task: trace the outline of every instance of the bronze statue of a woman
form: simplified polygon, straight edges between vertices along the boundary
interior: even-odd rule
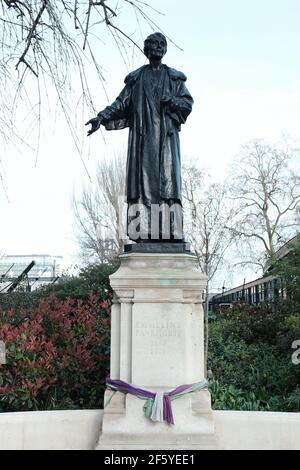
[[[160,33],[154,33],[147,37],[144,44],[144,52],[149,60],[149,64],[141,67],[125,77],[125,86],[115,101],[86,123],[92,126],[88,133],[90,135],[104,125],[107,130],[116,130],[129,127],[126,192],[128,207],[128,227],[133,214],[130,215],[130,207],[137,205],[143,205],[147,214],[146,229],[141,237],[135,238],[128,229],[128,236],[135,241],[155,241],[158,233],[151,233],[151,207],[171,206],[176,205],[181,208],[181,166],[179,133],[181,126],[186,120],[192,109],[193,100],[185,85],[186,77],[183,73],[162,64],[162,59],[167,50],[167,42],[165,36]],[[182,234],[175,236],[171,229],[170,236],[164,237],[160,229],[158,236],[159,241],[182,241]]]

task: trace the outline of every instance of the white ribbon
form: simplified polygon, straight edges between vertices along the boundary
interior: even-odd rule
[[[157,392],[155,395],[154,402],[152,407],[151,420],[157,422],[163,422],[163,397],[164,393],[162,392]]]

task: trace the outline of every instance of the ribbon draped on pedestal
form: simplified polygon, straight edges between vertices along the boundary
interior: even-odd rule
[[[207,387],[208,383],[205,379],[197,383],[180,385],[174,389],[167,392],[154,392],[134,386],[121,380],[112,380],[111,378],[107,378],[106,384],[109,389],[125,393],[129,393],[139,398],[146,400],[146,402],[143,408],[144,410],[145,416],[153,421],[160,422],[166,421],[169,425],[174,423],[171,401],[181,397],[186,394],[203,389],[203,388]]]

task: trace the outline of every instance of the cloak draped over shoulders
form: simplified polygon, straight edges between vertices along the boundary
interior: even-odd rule
[[[148,64],[128,74],[125,79],[125,86],[115,101],[98,114],[101,118],[106,130],[117,130],[129,127],[127,165],[127,202],[133,202],[140,201],[149,206],[154,203],[158,204],[165,200],[175,200],[181,203],[181,165],[179,135],[180,128],[185,122],[192,109],[193,100],[185,84],[187,78],[183,73],[164,65],[159,72],[154,72]],[[171,98],[172,106],[160,102],[167,97]]]

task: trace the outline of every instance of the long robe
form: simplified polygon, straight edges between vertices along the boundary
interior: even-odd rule
[[[185,85],[186,78],[184,74],[163,64],[160,84],[156,84],[156,98],[151,86],[150,77],[150,65],[146,65],[129,74],[125,79],[125,86],[116,100],[109,106],[99,113],[107,130],[116,130],[129,127],[127,170],[127,202],[139,201],[148,206],[170,200],[181,202],[181,165],[179,135],[180,127],[186,120],[192,109],[193,100]],[[168,96],[174,98],[176,109],[171,111],[169,105],[160,103],[161,98]]]

